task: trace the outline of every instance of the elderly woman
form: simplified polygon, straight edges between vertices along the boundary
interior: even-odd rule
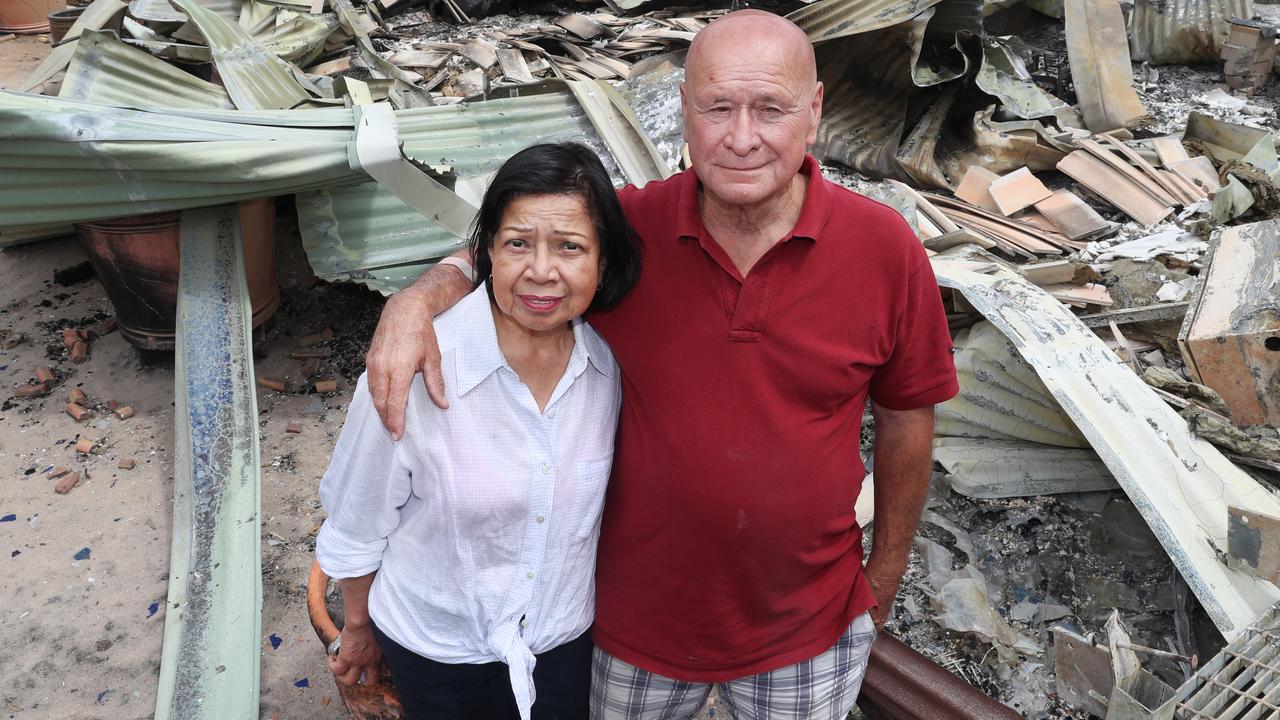
[[[596,547],[620,401],[620,374],[608,347],[580,317],[586,310],[611,307],[633,286],[639,271],[639,253],[603,166],[588,147],[568,143],[533,146],[513,156],[497,173],[484,198],[470,242],[478,278],[477,289],[436,321],[450,410],[441,412],[428,398],[422,382],[412,383],[404,437],[397,443],[382,426],[362,375],[320,492],[328,517],[317,538],[317,558],[327,574],[341,581],[346,621],[330,666],[339,682],[376,681],[386,662],[409,719],[586,718],[592,647],[587,631],[593,620]]]

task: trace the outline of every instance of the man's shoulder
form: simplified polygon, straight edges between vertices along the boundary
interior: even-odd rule
[[[647,183],[642,187],[630,184],[621,189],[618,193],[618,197],[626,213],[630,214],[635,211],[676,202],[687,178],[688,171],[682,171],[662,180],[655,180]]]

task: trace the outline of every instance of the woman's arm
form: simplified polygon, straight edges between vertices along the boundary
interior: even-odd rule
[[[386,673],[385,662],[373,632],[368,610],[368,597],[376,572],[359,577],[339,581],[344,603],[344,625],[341,632],[338,653],[328,658],[329,668],[339,683],[349,685],[365,682],[370,684],[378,682]]]

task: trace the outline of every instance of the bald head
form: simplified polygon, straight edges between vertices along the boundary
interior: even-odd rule
[[[803,30],[784,17],[764,11],[748,9],[729,13],[712,22],[696,35],[687,54],[685,66],[687,82],[704,80],[709,68],[745,55],[764,55],[778,62],[796,81],[812,85],[817,79],[815,58],[812,45]]]
[[[785,18],[763,11],[749,10],[727,14],[698,32],[688,53],[681,93],[686,142],[705,197],[719,208],[755,209],[768,216],[777,207],[786,212],[803,197],[804,180],[798,174],[804,161],[807,146],[815,141],[821,116],[822,84],[818,83],[813,48],[804,32]]]

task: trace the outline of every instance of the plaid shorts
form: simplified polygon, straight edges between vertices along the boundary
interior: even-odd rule
[[[833,647],[814,658],[768,672],[716,684],[729,715],[736,720],[844,720],[854,705],[858,695],[876,632],[870,613],[858,616]],[[710,695],[714,684],[677,681],[639,668],[595,648],[592,678],[591,717],[595,720],[687,720],[694,717]]]

